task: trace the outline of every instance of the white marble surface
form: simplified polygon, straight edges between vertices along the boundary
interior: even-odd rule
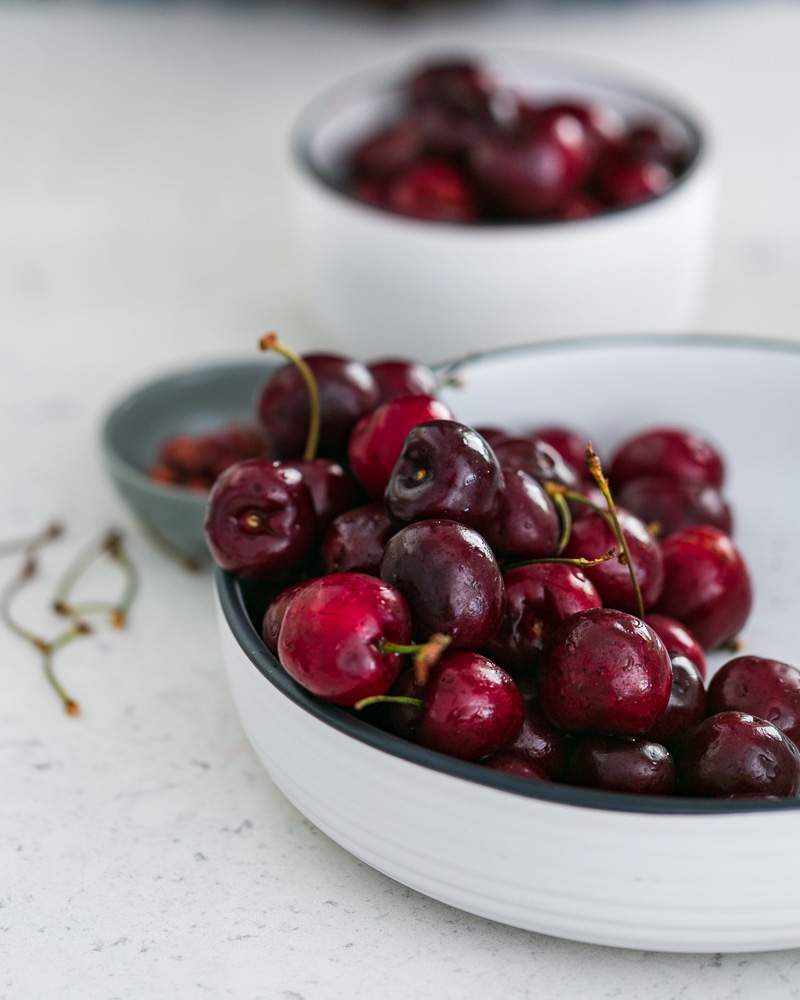
[[[796,188],[800,167],[795,108],[800,9],[791,3],[563,5],[544,10],[522,2],[466,8],[455,21],[436,11],[406,23],[333,16],[330,4],[244,8],[6,3],[0,9],[0,415],[4,432],[0,473],[0,540],[59,516],[69,521],[70,536],[45,554],[43,578],[19,604],[20,614],[50,630],[55,624],[40,612],[47,588],[75,545],[102,526],[127,519],[101,475],[94,435],[102,408],[131,380],[167,364],[249,349],[257,332],[275,325],[304,345],[316,340],[301,319],[281,177],[284,132],[294,110],[323,83],[345,71],[424,42],[471,40],[513,41],[603,56],[682,86],[715,122],[725,175],[716,264],[699,328],[794,335],[800,248]],[[800,952],[755,956],[666,956],[579,946],[493,925],[427,900],[364,868],[311,827],[275,790],[243,740],[219,667],[207,578],[186,577],[134,535],[132,545],[145,582],[129,632],[101,634],[65,651],[60,669],[85,710],[79,722],[62,716],[27,648],[0,630],[0,998],[123,998],[203,996],[289,1000],[346,997],[485,997],[764,998],[800,996]]]

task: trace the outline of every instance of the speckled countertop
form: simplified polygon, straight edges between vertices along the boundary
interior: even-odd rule
[[[793,335],[800,247],[796,194],[800,149],[794,126],[800,8],[790,3],[565,5],[533,9],[523,2],[464,8],[456,25],[437,11],[401,26],[332,15],[330,5],[246,7],[6,4],[0,8],[0,418],[0,540],[60,516],[71,534],[44,555],[42,576],[19,603],[19,615],[49,631],[55,624],[40,612],[54,578],[74,547],[104,525],[128,522],[103,477],[94,441],[98,416],[124,385],[163,366],[247,350],[266,324],[310,345],[293,274],[280,165],[286,123],[304,98],[339,73],[425,41],[515,41],[608,57],[668,81],[680,66],[681,85],[716,123],[724,180],[717,256],[700,328]],[[59,667],[85,710],[79,722],[63,717],[27,648],[0,630],[0,998],[60,998],[227,997],[272,1000],[325,1000],[338,997],[719,999],[800,997],[800,951],[758,956],[671,956],[580,946],[498,926],[437,904],[365,868],[312,827],[277,792],[244,740],[219,667],[208,577],[191,577],[156,555],[134,531],[131,544],[144,584],[128,633],[105,632],[65,650]]]

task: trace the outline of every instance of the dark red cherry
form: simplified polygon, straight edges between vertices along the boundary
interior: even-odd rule
[[[423,151],[423,135],[418,121],[412,117],[407,117],[372,134],[352,151],[351,168],[355,174],[373,180],[377,178],[387,178],[413,164]]]
[[[770,722],[783,732],[795,743],[800,743],[800,671],[788,664],[775,660],[754,656],[740,656],[729,661],[715,674],[709,687],[708,700],[709,714],[731,710],[748,713]]]
[[[424,364],[406,359],[393,357],[377,359],[367,365],[378,387],[380,404],[405,395],[434,395],[438,387],[436,376],[431,369]]]
[[[525,707],[525,718],[519,732],[513,741],[506,746],[506,751],[524,759],[549,778],[559,780],[563,775],[565,769],[567,756],[566,737],[555,728],[545,716],[533,699],[527,699]]]
[[[656,160],[642,160],[619,154],[605,157],[599,172],[598,189],[602,200],[613,206],[625,206],[637,204],[647,201],[665,192],[674,183],[674,175],[671,170]]]
[[[462,169],[444,160],[427,159],[405,169],[390,180],[386,189],[386,207],[395,213],[429,221],[467,223],[475,221],[478,215],[477,199],[470,179]]]
[[[337,517],[328,529],[321,547],[322,563],[326,573],[345,572],[358,572],[377,575],[386,544],[397,528],[383,504],[376,502],[349,510]]]
[[[618,508],[619,521],[629,547],[634,568],[646,607],[652,606],[661,595],[663,583],[663,563],[660,547],[643,522],[622,508]],[[575,518],[570,538],[564,554],[570,557],[596,558],[617,547],[614,533],[606,518],[594,510],[586,509]],[[636,611],[637,605],[628,567],[616,557],[584,570],[596,588],[605,606],[632,612]]]
[[[447,518],[478,528],[493,515],[504,482],[500,467],[494,453],[485,440],[472,428],[452,420],[437,420],[417,425],[409,432],[386,487],[385,503],[392,516],[404,523],[430,518]]]
[[[215,561],[224,569],[246,579],[280,578],[300,563],[307,553],[316,534],[316,522],[311,495],[299,472],[266,459],[251,459],[229,467],[217,480],[210,494],[205,519],[206,539]]]
[[[672,668],[666,649],[653,631],[640,620],[617,610],[599,608],[582,612],[566,620],[553,634],[550,645],[540,664],[538,678],[540,704],[549,718],[564,730],[575,732],[602,732],[617,735],[641,735],[647,733],[662,715],[668,703],[672,679]]]
[[[494,510],[491,515],[486,517],[482,528],[485,538],[496,552],[509,556],[533,559],[554,555],[558,544],[560,529],[560,519],[552,501],[538,481],[521,469],[503,468],[503,487],[498,493]]]
[[[362,416],[374,409],[378,399],[378,388],[369,370],[361,363],[334,354],[308,354],[304,359],[316,378],[320,401],[321,423],[319,452],[335,458],[344,452],[351,429]],[[278,456],[285,458],[294,458],[302,455],[308,432],[310,406],[308,389],[295,365],[288,364],[276,372],[264,386],[258,404],[259,419]]]
[[[629,480],[643,476],[662,476],[702,486],[722,487],[724,479],[724,465],[721,455],[708,441],[689,431],[671,428],[654,428],[642,432],[622,443],[614,454],[610,469],[610,479],[617,488]]]
[[[664,585],[657,609],[661,613],[677,619],[688,627],[705,649],[715,648],[736,638],[746,623],[752,606],[752,587],[746,563],[733,541],[718,529],[707,526],[696,526],[671,535],[661,544],[664,566]]]
[[[512,678],[493,662],[475,652],[456,651],[445,655],[433,669],[424,690],[424,703],[415,734],[416,741],[426,747],[461,759],[476,760],[496,752],[513,740],[523,723],[524,707],[522,696]]]
[[[552,118],[566,114],[570,115],[578,120],[586,132],[591,154],[591,158],[594,162],[605,149],[616,145],[624,134],[624,124],[620,115],[606,105],[595,103],[563,102],[558,104],[549,106],[540,112],[540,116]]]
[[[694,663],[685,656],[672,656],[672,686],[668,705],[661,717],[648,734],[649,738],[669,746],[703,719],[706,713],[706,693],[701,675]]]
[[[359,177],[354,180],[352,186],[352,192],[356,199],[369,205],[381,208],[385,208],[385,190],[386,186],[383,180],[366,177]]]
[[[278,650],[281,663],[294,680],[317,696],[340,705],[351,706],[361,699],[386,694],[402,666],[402,655],[382,650],[382,642],[409,644],[411,637],[411,622],[408,606],[398,590],[374,577],[356,573],[343,573],[322,577],[310,582],[293,597],[285,611],[279,635]]]
[[[493,446],[497,457],[503,467],[519,468],[540,481],[551,481],[562,485],[570,489],[577,489],[579,480],[570,466],[562,458],[558,451],[542,440],[533,440],[529,438],[508,438]]]
[[[649,739],[639,739],[627,740],[602,736],[587,736],[578,740],[571,755],[568,776],[569,783],[610,791],[657,795],[669,795],[675,790],[675,768],[672,757],[666,747]]]
[[[409,88],[411,98],[414,103],[440,105],[454,111],[480,116],[487,112],[495,87],[494,81],[484,68],[468,60],[454,60],[434,64],[418,70],[411,78]]]
[[[484,538],[471,528],[449,520],[425,520],[406,526],[388,541],[380,567],[381,578],[395,586],[403,593],[411,608],[415,628],[420,636],[442,633],[451,637],[453,646],[466,647],[481,645],[493,637],[500,623],[503,599],[503,580],[495,558]]]
[[[386,706],[389,710],[389,720],[393,731],[405,739],[413,741],[422,712],[421,706],[400,702]],[[413,669],[408,669],[401,672],[391,689],[390,695],[422,700],[425,689],[416,683]]]
[[[402,396],[381,405],[357,424],[351,436],[348,451],[351,470],[369,496],[375,500],[382,497],[409,432],[417,425],[431,421],[452,419],[453,415],[446,405],[433,397],[425,395]]]
[[[683,656],[689,659],[697,668],[703,680],[706,675],[706,658],[702,648],[690,631],[682,624],[676,620],[661,614],[652,613],[648,615],[644,621],[654,630],[664,644],[670,657]]]
[[[520,755],[508,750],[504,750],[496,753],[481,762],[484,767],[507,774],[540,781],[548,780],[547,775],[541,770]]]
[[[266,646],[272,653],[277,654],[278,642],[280,630],[286,610],[293,599],[310,581],[301,581],[301,582],[293,584],[279,592],[269,603],[262,622],[262,637]]]
[[[320,535],[337,516],[352,507],[357,495],[357,486],[350,474],[344,470],[340,464],[328,459],[318,458],[310,460],[298,459],[281,461],[281,467],[298,470],[310,492],[317,520],[318,531]]]
[[[632,159],[658,162],[673,170],[683,169],[687,156],[686,145],[678,135],[672,132],[661,122],[654,120],[635,124],[627,133],[624,144],[626,154]]]
[[[416,117],[423,135],[426,152],[443,157],[462,159],[481,136],[497,130],[498,125],[491,113],[473,114],[457,111],[442,105],[428,104],[416,109]]]
[[[583,192],[577,190],[556,210],[556,219],[568,221],[585,219],[593,217],[605,210],[602,204]]]
[[[510,569],[504,574],[505,596],[502,622],[497,634],[486,647],[489,656],[513,672],[533,672],[552,633],[562,622],[578,612],[601,607],[601,600],[595,588],[582,571],[568,565],[553,563],[541,563]]]
[[[726,711],[710,717],[700,724],[676,748],[676,759],[682,792],[693,796],[724,797],[747,795],[775,795],[781,797],[795,797],[800,791],[800,753],[794,743],[776,727],[765,720],[737,711]]]
[[[470,152],[470,167],[478,183],[492,201],[507,214],[525,218],[548,214],[557,210],[584,180],[591,162],[591,150],[585,129],[574,115],[560,114],[550,118],[541,118],[533,127],[514,134],[490,134],[477,141]]]
[[[662,537],[687,527],[702,524],[714,526],[730,535],[732,528],[732,517],[730,508],[716,487],[701,486],[662,476],[643,476],[625,481],[615,496],[618,502],[648,524],[654,524]]]
[[[587,477],[585,454],[586,446],[589,436],[566,427],[556,425],[536,427],[527,434],[532,440],[542,442],[556,451],[563,461],[572,471],[577,482]]]
[[[474,428],[487,442],[492,448],[504,441],[514,436],[511,432],[492,426],[482,425]]]

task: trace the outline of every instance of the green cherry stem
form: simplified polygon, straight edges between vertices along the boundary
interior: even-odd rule
[[[303,460],[310,461],[316,457],[318,448],[321,420],[319,395],[316,377],[304,359],[294,351],[284,345],[279,339],[275,332],[269,332],[259,340],[259,346],[262,351],[273,351],[279,354],[296,367],[306,384],[309,396],[309,426]]]
[[[380,695],[365,698],[355,703],[354,708],[359,711],[372,705],[379,704],[397,704],[413,706],[421,709],[424,704],[422,699],[409,696],[394,695]]]
[[[406,655],[414,655],[414,681],[419,686],[424,686],[427,682],[431,670],[451,642],[450,637],[436,632],[426,643],[418,644],[399,644],[385,640],[381,640],[378,645],[381,653],[385,652]]]
[[[563,493],[556,493],[552,495],[553,503],[559,515],[561,527],[559,538],[556,550],[556,555],[561,555],[564,551],[570,539],[572,528],[572,516],[568,501]]]
[[[596,558],[574,557],[548,557],[526,560],[505,566],[503,570],[509,570],[531,565],[554,564],[566,565],[581,569],[589,568],[599,565],[617,557],[619,553],[614,549],[610,549],[605,553]]]

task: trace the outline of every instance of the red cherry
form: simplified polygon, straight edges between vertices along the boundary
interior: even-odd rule
[[[670,535],[662,544],[664,567],[664,585],[657,610],[684,623],[706,650],[717,647],[736,638],[746,623],[752,604],[752,589],[747,565],[737,547],[727,535],[713,527],[698,526]]]
[[[552,501],[538,481],[520,469],[504,468],[502,472],[503,478],[503,487],[498,493],[494,510],[490,516],[486,518],[482,528],[485,538],[497,553],[522,558],[536,559],[554,555],[558,544],[560,529],[560,520]]]
[[[714,676],[709,687],[709,714],[732,710],[748,713],[770,722],[783,732],[795,743],[800,742],[800,671],[787,663],[755,656],[741,656],[727,662]]]
[[[452,60],[426,66],[416,72],[411,79],[409,89],[412,101],[419,105],[431,104],[473,115],[482,115],[487,112],[491,98],[495,91],[495,84],[489,73],[482,67],[468,60]]]
[[[629,480],[643,476],[662,476],[701,486],[721,487],[724,479],[724,465],[721,455],[709,442],[689,431],[671,428],[654,428],[637,434],[620,445],[613,457],[610,469],[610,480],[618,487]]]
[[[578,740],[570,759],[569,780],[572,784],[612,791],[656,795],[668,795],[673,792],[675,784],[675,767],[669,751],[662,745],[647,739],[625,740],[600,736],[589,736]]]
[[[604,201],[613,206],[624,206],[637,204],[650,200],[666,191],[674,181],[674,173],[658,161],[633,159],[618,154],[606,157],[599,172],[598,185],[600,195]]]
[[[588,435],[563,426],[553,425],[537,427],[531,430],[527,436],[536,441],[542,442],[556,451],[566,465],[574,472],[576,483],[587,477],[585,457],[586,443],[589,439]]]
[[[436,376],[429,367],[421,363],[401,358],[382,358],[369,363],[367,367],[373,376],[378,387],[380,404],[405,395],[434,395],[438,387]]]
[[[493,449],[500,443],[515,436],[510,432],[499,428],[483,425],[475,428],[476,432],[482,436]]]
[[[515,739],[506,747],[506,751],[525,760],[547,777],[556,780],[561,778],[565,769],[567,756],[566,737],[555,728],[532,699],[527,699],[525,707],[525,718],[521,728]]]
[[[397,398],[381,405],[370,414],[362,418],[354,429],[350,439],[348,452],[351,470],[369,496],[376,499],[382,496],[409,431],[419,424],[434,420],[452,420],[453,415],[447,406],[439,400],[427,395],[411,395]]]
[[[352,507],[356,497],[357,487],[352,477],[336,462],[321,457],[310,460],[298,459],[281,461],[282,468],[293,469],[299,472],[309,490],[317,519],[318,533],[322,533],[335,517]]]
[[[519,777],[542,781],[549,780],[544,772],[531,763],[522,756],[510,751],[506,750],[495,753],[481,762],[484,767],[497,771]]]
[[[322,563],[326,573],[343,572],[357,572],[378,575],[380,562],[387,542],[397,528],[383,504],[376,502],[349,510],[337,517],[328,529],[321,548]]]
[[[389,183],[386,190],[386,207],[395,213],[429,221],[467,223],[475,221],[478,215],[477,200],[468,176],[456,166],[443,160],[429,159],[413,165],[397,174]]]
[[[558,219],[567,221],[591,218],[599,214],[604,210],[602,205],[593,198],[583,192],[579,191],[572,194],[559,208],[556,213]]]
[[[277,654],[279,633],[286,610],[293,599],[310,581],[302,581],[287,587],[278,593],[269,604],[265,613],[262,623],[262,637],[265,644],[272,653]]]
[[[362,699],[386,694],[403,664],[401,655],[383,650],[383,642],[407,645],[411,637],[411,622],[407,603],[396,589],[374,577],[356,573],[343,573],[318,578],[304,586],[291,600],[285,612],[279,635],[278,650],[281,663],[293,679],[317,696],[340,705],[351,706]]]
[[[669,746],[682,737],[704,718],[706,713],[706,693],[701,675],[693,662],[684,656],[672,656],[672,686],[668,704],[663,714],[648,734],[648,738]]]
[[[645,621],[656,633],[664,644],[670,657],[681,656],[688,658],[696,667],[702,679],[706,677],[706,658],[702,648],[690,631],[681,623],[664,615],[654,613],[647,616]]]
[[[730,509],[717,488],[710,486],[702,486],[662,476],[642,476],[626,481],[619,490],[616,497],[619,503],[647,523],[656,524],[662,537],[687,527],[702,524],[711,525],[730,534],[732,529],[732,517]]]
[[[357,146],[352,153],[351,168],[355,174],[374,182],[375,178],[386,178],[411,165],[423,151],[423,136],[419,123],[415,118],[408,117],[371,135]]]
[[[654,632],[639,619],[616,610],[600,608],[579,613],[566,620],[553,634],[548,652],[540,664],[538,680],[540,704],[550,719],[564,730],[575,732],[603,732],[621,736],[646,734],[662,715],[668,703],[672,679],[671,663],[665,648]]]
[[[571,489],[577,489],[579,480],[570,465],[564,461],[558,451],[543,440],[526,438],[507,438],[493,445],[496,455],[502,466],[521,469],[538,480],[554,482]]]
[[[640,122],[632,127],[625,138],[625,152],[631,158],[646,161],[656,161],[673,170],[681,171],[687,158],[687,149],[682,139],[658,120]]]

